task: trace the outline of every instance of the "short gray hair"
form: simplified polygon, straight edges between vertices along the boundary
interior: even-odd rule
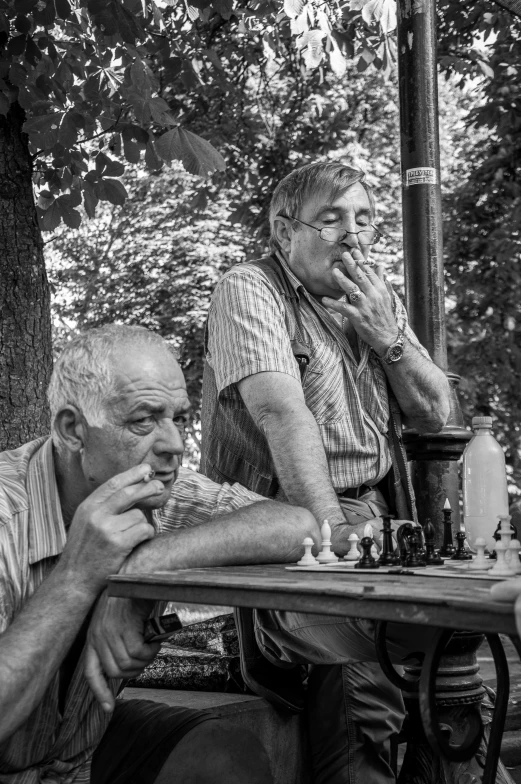
[[[56,443],[55,419],[57,414],[65,405],[74,405],[83,415],[89,424],[95,426],[103,426],[107,421],[107,404],[115,392],[116,378],[114,371],[114,357],[120,350],[138,345],[155,345],[162,348],[175,359],[175,353],[161,336],[142,327],[112,324],[89,330],[79,334],[67,344],[55,363],[47,394],[53,423],[53,439]]]
[[[275,247],[279,247],[275,232],[275,218],[280,215],[298,218],[303,205],[309,198],[319,193],[326,193],[334,199],[341,195],[350,187],[358,182],[362,185],[367,193],[373,218],[375,213],[375,201],[372,191],[365,182],[365,173],[359,169],[355,169],[337,161],[315,162],[299,167],[286,176],[276,187],[271,200],[269,214],[271,244]]]

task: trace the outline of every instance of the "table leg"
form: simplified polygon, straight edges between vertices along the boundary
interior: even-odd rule
[[[485,692],[479,673],[476,652],[485,637],[481,633],[440,631],[432,648],[422,661],[417,664],[407,663],[404,667],[405,677],[399,676],[390,661],[385,643],[386,623],[377,623],[375,638],[378,657],[383,670],[393,683],[402,689],[408,713],[407,749],[399,776],[399,784],[514,784],[498,758],[508,701],[509,680],[507,660],[498,635],[486,635],[495,661],[497,677],[497,695],[492,715],[482,703]]]

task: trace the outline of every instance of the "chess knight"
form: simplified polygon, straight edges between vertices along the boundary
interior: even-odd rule
[[[233,267],[218,283],[210,307],[206,338],[206,359],[203,388],[203,472],[215,481],[239,482],[259,494],[307,507],[321,525],[326,518],[331,526],[332,548],[337,555],[347,554],[349,536],[355,533],[361,538],[367,521],[391,513],[402,520],[415,520],[414,502],[401,443],[402,420],[420,432],[439,431],[449,415],[449,387],[444,373],[433,363],[408,324],[406,310],[374,258],[385,236],[377,224],[375,200],[362,172],[338,162],[311,163],[290,173],[275,188],[270,209],[272,255]],[[390,765],[389,738],[399,729],[404,713],[400,694],[386,679],[375,660],[371,621],[355,621],[337,625],[318,617],[258,611],[255,618],[256,636],[265,658],[279,667],[302,661],[310,664],[308,695],[315,783],[342,784],[355,781],[383,784],[394,780]],[[409,629],[395,627],[391,651],[399,662]],[[252,636],[244,615],[238,620],[243,640]],[[413,645],[417,651],[420,634],[416,629]],[[246,672],[246,679],[255,688],[255,678]],[[259,693],[267,694],[268,675]]]

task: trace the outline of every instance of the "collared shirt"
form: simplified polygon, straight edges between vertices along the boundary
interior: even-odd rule
[[[368,344],[358,337],[360,361],[356,360],[346,335],[337,321],[319,301],[307,291],[287,265],[281,254],[276,255],[297,298],[306,340],[311,348],[310,362],[303,384],[305,402],[316,420],[323,442],[333,486],[338,493],[363,484],[375,484],[386,475],[391,465],[387,437],[389,414],[386,377],[380,362]],[[285,316],[286,305],[277,287],[263,269],[253,263],[237,265],[224,275],[216,287],[209,310],[207,362],[213,371],[220,410],[229,425],[224,454],[234,453],[232,426],[235,411],[238,421],[244,419],[244,406],[237,387],[238,382],[251,375],[266,371],[285,373],[300,381],[299,369],[293,354]],[[397,322],[409,341],[428,357],[408,324],[406,310],[395,293],[394,305]],[[249,455],[244,453],[244,444],[240,444],[241,458],[246,463],[266,466],[267,444],[260,450],[260,434]],[[244,477],[224,471],[226,478],[239,478],[245,484]],[[237,432],[237,445],[242,436]]]
[[[67,535],[63,521],[55,474],[51,439],[38,439],[13,451],[0,453],[0,634],[4,632],[16,618],[29,598],[52,570],[65,546]],[[62,715],[59,709],[59,673],[52,679],[42,700],[24,724],[0,746],[0,784],[82,784],[90,781],[90,759],[105,730],[110,719],[102,710],[93,696],[83,675],[83,653],[77,665],[68,689]],[[184,527],[197,525],[262,499],[239,485],[218,485],[189,469],[181,468],[170,499],[164,508],[154,513],[154,523],[158,534]],[[117,692],[121,681],[112,679],[110,683],[113,693]]]

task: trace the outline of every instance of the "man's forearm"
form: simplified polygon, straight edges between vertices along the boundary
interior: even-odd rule
[[[192,528],[183,528],[175,532],[162,534],[136,548],[121,568],[123,573],[198,567],[292,562],[301,557],[303,539],[310,536],[318,543],[319,533],[317,523],[308,510],[271,501],[261,501]]]
[[[317,423],[312,414],[306,406],[302,405],[292,411],[270,412],[263,417],[259,424],[270,446],[270,450],[280,484],[289,503],[302,505],[311,511],[320,526],[324,519],[328,519],[331,525],[345,520],[330,477],[329,468],[321,436]]]
[[[29,716],[40,702],[51,680],[62,662],[95,598],[86,592],[78,592],[75,588],[74,574],[69,579],[61,573],[58,565],[32,597],[12,624],[0,637],[0,743],[10,737]]]
[[[403,357],[398,361],[390,364],[381,362],[408,425],[414,427],[423,432],[437,432],[445,425],[450,411],[449,385],[446,377],[442,370],[418,351],[409,341],[405,340]]]

